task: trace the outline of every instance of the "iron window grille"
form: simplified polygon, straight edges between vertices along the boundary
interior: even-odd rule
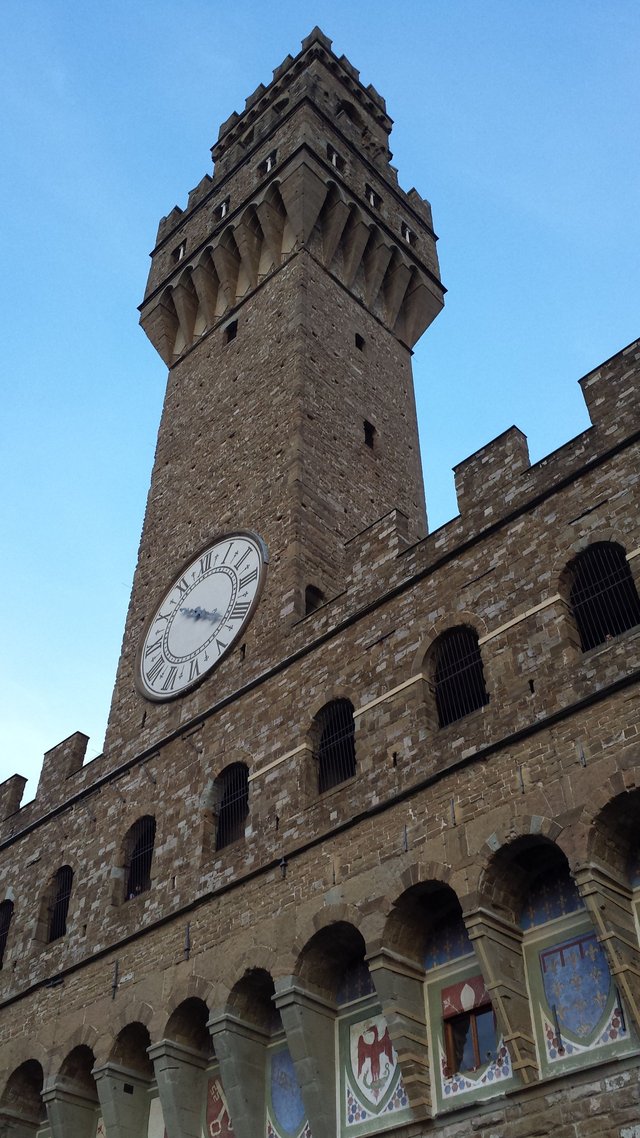
[[[0,905],[0,969],[2,968],[9,931],[14,909],[13,901],[9,900],[5,900]]]
[[[151,816],[145,816],[136,822],[129,833],[129,855],[125,900],[127,901],[150,889],[151,883],[151,867],[154,847],[156,826],[155,819]]]
[[[572,582],[570,592],[570,603],[580,637],[582,650],[586,651],[615,637],[640,623],[640,601],[629,565],[622,547],[616,543],[596,542],[585,549],[572,563]]]
[[[244,763],[235,763],[224,770],[217,781],[220,795],[216,836],[216,850],[220,850],[244,836],[245,822],[249,812],[248,801],[248,770]]]
[[[434,685],[437,712],[440,727],[445,727],[488,703],[489,699],[486,689],[482,662],[477,635],[471,628],[459,627],[444,632],[436,643]]]
[[[330,702],[320,713],[317,720],[317,728],[319,741],[316,756],[318,767],[318,791],[321,793],[355,776],[355,728],[353,712],[353,706],[349,700],[341,699]]]
[[[68,912],[73,882],[73,870],[68,866],[64,866],[57,870],[55,877],[53,901],[50,911],[48,938],[48,944],[60,938],[66,934]]]

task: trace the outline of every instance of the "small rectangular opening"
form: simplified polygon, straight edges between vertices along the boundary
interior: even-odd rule
[[[229,211],[230,202],[230,198],[228,197],[220,203],[217,207],[214,212],[214,216],[217,221],[223,220],[227,215]]]
[[[225,343],[229,343],[235,339],[237,335],[238,325],[238,321],[234,320],[227,325],[224,332],[225,338]]]
[[[340,172],[344,170],[345,166],[345,160],[332,145],[328,144],[327,147],[327,157],[333,168]]]
[[[363,426],[364,426],[364,433],[365,443],[370,449],[374,449],[376,430],[375,426],[365,419]]]
[[[405,222],[402,222],[401,229],[401,233],[402,237],[410,246],[414,246],[416,242],[416,235],[409,227]]]
[[[186,240],[183,240],[172,252],[172,258],[174,263],[178,263],[184,258],[186,251]]]
[[[365,196],[370,206],[376,210],[380,209],[382,202],[381,196],[368,184],[365,187]]]
[[[364,337],[361,334],[357,333],[355,335],[355,345],[358,350],[364,351],[365,341]]]
[[[125,1094],[133,1095],[134,1091],[134,1085],[127,1083],[123,1083],[123,1090]]]

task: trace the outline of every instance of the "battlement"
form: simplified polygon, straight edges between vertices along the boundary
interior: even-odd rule
[[[365,87],[360,80],[360,73],[343,54],[339,59],[332,51],[332,41],[317,27],[302,42],[300,53],[295,57],[288,55],[274,72],[271,84],[260,84],[247,98],[242,112],[233,111],[220,126],[218,140],[211,150],[216,169],[214,176],[206,175],[189,194],[186,211],[177,205],[158,223],[157,246],[175,231],[187,214],[212,192],[215,182],[227,175],[235,161],[244,161],[265,130],[258,126],[258,119],[264,119],[264,126],[271,122],[272,112],[281,113],[294,95],[298,99],[304,93],[317,99],[318,75],[312,68],[318,60],[346,91],[342,108],[331,107],[331,116],[343,114],[357,120],[358,131],[367,132],[378,160],[383,159],[392,180],[397,182],[397,171],[389,165],[391,154],[386,143],[392,127],[392,119],[387,115],[385,100],[371,84]],[[412,190],[416,200],[411,202],[422,217],[425,203],[430,216],[429,206]],[[291,88],[309,69],[309,78],[303,89]]]

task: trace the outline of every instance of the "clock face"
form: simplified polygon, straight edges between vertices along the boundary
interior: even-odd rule
[[[138,652],[136,664],[136,684],[142,695],[151,700],[162,701],[177,697],[198,684],[217,664],[242,634],[255,609],[264,580],[268,558],[265,546],[256,535],[239,532],[222,537],[202,551],[184,568],[166,593],[145,630]]]

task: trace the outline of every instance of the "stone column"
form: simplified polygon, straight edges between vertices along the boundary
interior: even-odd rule
[[[416,1119],[424,1119],[431,1116],[431,1098],[428,1043],[424,984],[425,980],[424,969],[414,962],[388,949],[382,948],[367,958],[371,976],[386,1020],[392,1042],[396,1051],[404,1085]]]
[[[336,1138],[336,1119],[337,1067],[335,1023],[336,1015],[335,1005],[319,995],[304,988],[298,978],[288,976],[277,981],[274,1001],[280,1013],[290,1053],[294,1064],[302,1098],[313,1138]]]
[[[640,1030],[640,958],[634,913],[632,892],[628,885],[613,877],[601,866],[589,865],[578,870],[573,874],[607,958],[614,981],[618,987],[625,1008],[633,1019],[636,1029]]]
[[[98,1096],[89,1096],[86,1089],[80,1086],[73,1080],[59,1075],[45,1082],[42,1096],[46,1109],[52,1138],[94,1138],[98,1113]]]
[[[168,1138],[201,1138],[201,1120],[207,1083],[206,1071],[208,1060],[201,1052],[172,1040],[164,1039],[148,1048],[148,1054],[153,1063],[158,1092],[162,1108],[165,1127]]]
[[[207,1023],[213,1039],[220,1077],[228,1105],[231,1122],[236,1138],[257,1138],[265,1132],[266,1089],[266,1046],[270,1038],[267,1032],[229,1013],[223,1012],[212,1015]]]
[[[490,994],[499,1030],[510,1053],[514,1072],[526,1085],[537,1081],[539,1076],[522,949],[522,932],[519,927],[480,907],[474,913],[464,913],[464,921],[478,959],[487,990]]]
[[[138,1072],[114,1063],[108,1063],[100,1067],[94,1068],[92,1073],[95,1079],[100,1107],[105,1127],[107,1138],[147,1138],[150,1102],[149,1093],[151,1081]]]

